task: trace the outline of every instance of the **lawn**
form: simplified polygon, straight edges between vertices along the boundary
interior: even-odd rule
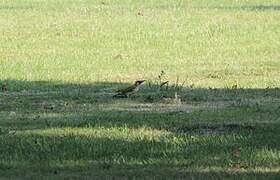
[[[0,179],[124,179],[207,179],[280,179],[280,174],[280,5],[279,0],[253,0],[249,1],[211,0],[144,0],[140,1],[126,0],[1,0],[0,8],[0,85],[7,83],[8,92],[0,92]],[[128,98],[113,98],[115,90],[129,85],[140,79],[146,79],[145,84],[138,94]],[[168,85],[160,87],[163,81],[169,81]]]

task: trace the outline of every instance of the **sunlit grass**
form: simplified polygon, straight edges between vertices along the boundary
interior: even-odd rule
[[[79,1],[41,2],[29,1],[23,2],[3,2],[1,16],[7,17],[0,20],[3,26],[0,30],[3,35],[1,39],[1,79],[33,80],[47,80],[83,83],[101,81],[131,82],[138,78],[153,79],[161,70],[165,70],[173,81],[179,76],[181,80],[199,87],[225,87],[237,83],[242,87],[278,87],[279,83],[278,75],[279,43],[278,38],[280,34],[279,13],[270,7],[279,7],[277,1],[264,2],[260,1],[244,2],[222,2],[208,1],[204,3],[184,1],[172,2],[145,2],[141,3],[129,1],[104,1],[104,5],[99,2]],[[113,58],[119,54],[123,56],[119,59]],[[143,16],[137,15],[141,11]]]

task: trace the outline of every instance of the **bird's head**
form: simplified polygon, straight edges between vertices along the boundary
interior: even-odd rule
[[[144,80],[137,80],[139,81],[135,81],[135,85],[137,86],[140,85],[146,81]]]

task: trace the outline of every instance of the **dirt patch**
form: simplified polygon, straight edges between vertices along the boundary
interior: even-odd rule
[[[101,108],[105,111],[117,111],[136,112],[143,112],[150,113],[148,112],[155,113],[168,113],[172,112],[185,113],[190,113],[195,109],[197,109],[197,107],[193,107],[195,106],[185,104],[185,105],[168,104],[152,103],[141,103],[123,102],[125,103],[107,104],[106,104],[99,108]]]
[[[229,106],[232,104],[229,102],[221,102],[223,101],[218,102],[214,102],[196,103],[183,103],[179,104],[157,103],[140,103],[128,101],[120,101],[122,102],[117,102],[110,104],[105,104],[100,106],[103,110],[108,111],[108,110],[113,111],[111,110],[118,111],[141,112],[151,112],[172,113],[190,113],[196,110],[204,110],[215,109],[224,108]]]

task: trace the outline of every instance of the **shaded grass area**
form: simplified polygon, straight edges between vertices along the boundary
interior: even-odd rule
[[[86,177],[114,177],[141,178],[156,177],[183,178],[192,177],[201,178],[206,177],[215,179],[221,177],[237,178],[240,174],[244,178],[250,177],[277,178],[279,170],[280,146],[279,104],[280,94],[279,89],[238,89],[234,88],[220,89],[199,89],[188,87],[175,91],[171,89],[160,89],[157,85],[151,84],[144,87],[138,95],[128,98],[113,98],[114,90],[121,87],[127,86],[127,84],[102,82],[90,84],[70,84],[55,82],[32,82],[12,80],[7,80],[11,91],[0,95],[0,152],[0,170],[4,177],[15,177],[22,174],[27,178],[37,175],[53,178],[78,178],[82,175]],[[180,101],[173,99],[176,91]],[[240,155],[233,155],[236,149],[240,150]]]

